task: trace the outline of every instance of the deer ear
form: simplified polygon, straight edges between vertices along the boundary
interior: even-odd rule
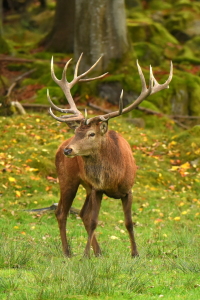
[[[103,135],[107,132],[108,128],[108,123],[106,122],[101,122],[100,127],[100,131],[101,135]]]

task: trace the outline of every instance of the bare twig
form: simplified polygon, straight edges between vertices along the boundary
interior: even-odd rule
[[[33,69],[29,71],[28,71],[21,75],[17,77],[8,89],[6,96],[7,97],[9,98],[12,92],[12,91],[19,81],[26,77],[35,71],[37,69]]]
[[[0,55],[0,63],[3,62],[10,62],[21,63],[25,63],[42,62],[47,62],[48,64],[49,60],[35,59],[29,59],[21,58],[6,56]],[[57,64],[64,65],[67,63],[64,61],[55,61],[54,63]]]
[[[186,125],[180,122],[175,119],[172,120],[179,126],[185,129],[189,129],[189,126]]]
[[[26,210],[28,212],[32,212],[41,213],[49,211],[55,211],[57,209],[58,203],[55,203],[51,205],[51,206],[43,208],[38,209],[34,209]],[[78,215],[80,214],[80,210],[76,208],[72,207],[70,209],[70,213],[73,214]]]
[[[23,107],[26,109],[41,110],[47,110],[49,109],[49,105],[42,104],[28,103],[23,103]],[[86,110],[85,109],[84,107],[78,106],[77,107],[78,109],[82,111]],[[66,105],[61,105],[60,107],[64,109],[65,107],[66,109]]]
[[[105,109],[96,105],[92,103],[88,102],[87,105],[92,108],[96,110],[101,111],[105,113],[110,113],[111,111],[112,110]]]

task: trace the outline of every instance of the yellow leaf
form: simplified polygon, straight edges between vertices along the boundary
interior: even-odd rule
[[[189,169],[191,167],[189,162],[187,162],[183,164],[180,166],[182,169]]]
[[[118,223],[123,224],[125,222],[123,220],[119,220]]]
[[[181,167],[178,166],[171,166],[173,167],[169,170],[174,171],[175,171]]]
[[[200,148],[198,149],[194,152],[196,155],[200,155]]]
[[[28,171],[33,172],[35,172],[39,170],[35,168],[34,168],[29,168]]]
[[[41,137],[37,135],[35,135],[35,139],[37,140],[41,139]]]
[[[11,182],[16,182],[16,179],[14,177],[10,177],[7,179]]]
[[[169,143],[168,146],[170,148],[171,148],[177,144],[177,142],[175,141],[173,141]]]
[[[152,186],[153,187],[148,188],[153,191],[157,190],[157,188]]]
[[[175,217],[174,220],[176,221],[180,221],[180,217]]]
[[[196,148],[197,147],[196,143],[192,142],[191,144],[192,148]]]
[[[17,198],[21,197],[21,192],[19,191],[15,191],[16,197],[19,197]]]
[[[118,237],[114,236],[110,236],[110,239],[114,240],[119,239]]]

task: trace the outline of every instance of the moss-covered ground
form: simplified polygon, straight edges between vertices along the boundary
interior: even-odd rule
[[[30,213],[25,210],[49,206],[59,201],[59,191],[54,164],[55,151],[62,141],[73,134],[65,125],[58,123],[45,114],[31,114],[22,117],[0,118],[0,228],[1,232],[0,247],[0,299],[28,300],[49,299],[145,299],[180,299],[195,300],[200,298],[200,282],[199,278],[200,266],[199,248],[200,188],[200,144],[199,125],[183,132],[170,120],[149,115],[146,128],[135,128],[123,118],[110,121],[109,127],[118,131],[129,141],[138,166],[137,177],[133,190],[133,219],[136,225],[135,231],[140,257],[135,259],[130,259],[130,248],[128,236],[123,223],[123,215],[120,201],[104,197],[99,218],[99,224],[96,232],[104,254],[99,258],[81,259],[87,238],[83,224],[78,216],[70,215],[68,219],[67,230],[73,254],[71,259],[63,258],[57,223],[53,212],[39,213]],[[76,209],[81,207],[85,197],[84,189],[80,187],[73,205]]]

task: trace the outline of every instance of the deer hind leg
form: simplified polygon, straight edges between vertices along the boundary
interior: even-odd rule
[[[55,214],[57,219],[60,232],[61,240],[62,244],[63,252],[67,257],[71,257],[71,253],[66,234],[66,226],[67,216],[71,207],[73,201],[75,197],[79,184],[80,183],[76,183],[73,187],[71,186],[70,188],[66,186],[65,185],[65,190],[61,190],[61,197],[57,208]]]
[[[135,241],[133,227],[133,223],[131,214],[132,202],[132,194],[130,191],[125,197],[121,198],[122,202],[123,209],[125,218],[125,224],[127,231],[128,231],[131,245],[131,253],[132,257],[138,256],[139,255],[137,249],[136,243]]]
[[[92,207],[92,201],[90,201],[90,194],[88,194],[85,201],[80,213],[80,216],[84,224],[86,230],[89,236],[90,228],[90,223]],[[93,234],[93,238],[92,239],[91,244],[93,248],[95,256],[100,256],[101,254],[101,250],[99,245],[96,239],[95,234]]]
[[[92,190],[91,194],[88,200],[89,214],[89,218],[87,221],[87,226],[88,238],[84,253],[85,258],[86,257],[90,257],[90,249],[91,245],[93,245],[97,246],[95,255],[100,255],[100,248],[98,244],[94,235],[94,232],[97,226],[98,222],[98,217],[101,204],[102,197],[103,193],[92,189]]]

